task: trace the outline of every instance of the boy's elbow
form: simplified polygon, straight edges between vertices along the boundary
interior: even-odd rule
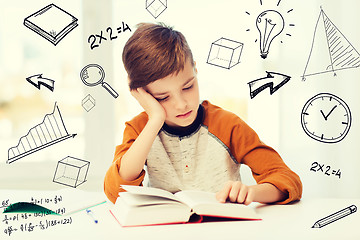
[[[282,203],[284,204],[292,202],[298,201],[301,199],[303,190],[303,186],[300,177],[296,174],[294,174],[290,180],[289,188],[287,189],[288,197]]]
[[[110,201],[115,204],[117,197],[112,194],[112,192],[109,187],[108,188],[106,182],[104,182],[104,192],[109,201]]]

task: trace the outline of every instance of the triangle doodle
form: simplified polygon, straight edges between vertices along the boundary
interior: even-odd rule
[[[303,75],[303,81],[308,76],[330,72],[334,72],[338,70],[342,70],[352,68],[356,68],[360,66],[360,54],[329,18],[322,9],[321,9],[315,28],[311,49],[305,68]]]

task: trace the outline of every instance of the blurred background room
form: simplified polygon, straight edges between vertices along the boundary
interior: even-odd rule
[[[337,36],[355,62],[360,50],[360,28],[356,25],[360,20],[358,13],[360,2],[353,0],[308,0],[300,1],[278,0],[248,1],[226,0],[191,1],[167,0],[165,9],[154,16],[160,5],[155,10],[147,9],[145,0],[107,0],[103,1],[87,0],[80,1],[56,0],[51,2],[77,19],[77,26],[55,45],[24,25],[24,19],[51,3],[43,0],[27,1],[23,0],[3,1],[0,11],[0,189],[23,189],[46,190],[59,189],[65,186],[52,181],[58,162],[69,156],[90,162],[85,182],[77,188],[85,190],[102,191],[104,175],[112,161],[116,145],[121,143],[125,122],[143,110],[130,95],[127,84],[127,76],[121,60],[122,48],[140,22],[163,22],[184,34],[192,50],[198,71],[201,99],[205,99],[239,115],[258,133],[262,141],[276,149],[290,168],[300,175],[304,188],[303,197],[360,198],[360,149],[357,142],[360,136],[359,122],[360,110],[360,63],[350,68],[347,59],[341,67],[335,67],[336,54],[332,52],[331,37]],[[304,130],[301,118],[304,105],[318,93],[331,93],[346,103],[351,113],[351,126],[345,137],[336,143],[330,143],[313,139]],[[75,136],[9,163],[9,149],[17,145],[21,137],[27,135],[32,128],[43,121],[45,116],[53,112],[56,103],[67,131]],[[256,23],[261,13],[271,9],[282,15],[284,27],[272,42],[266,58],[261,57],[260,48],[261,37]],[[103,68],[105,75],[104,79],[118,94],[117,99],[99,85],[91,87],[84,84],[80,77],[81,70],[89,64],[98,64]],[[267,71],[291,79],[271,95],[269,86],[252,98],[249,82],[267,77]],[[235,65],[213,65],[209,57],[219,46],[217,40],[222,38],[230,40],[235,47],[224,47],[231,53],[223,56]],[[38,89],[25,79],[38,74],[55,82],[53,91],[43,86]],[[242,180],[249,185],[254,183],[249,168],[242,166]],[[83,102],[90,94],[93,106],[85,110]],[[321,129],[321,120],[315,120],[314,125]],[[331,70],[323,73],[323,66]],[[310,70],[314,73],[304,77]]]

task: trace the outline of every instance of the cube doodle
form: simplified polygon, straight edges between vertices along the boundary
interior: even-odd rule
[[[243,47],[243,43],[224,38],[221,38],[216,41],[212,43],[207,61],[209,64],[229,69],[239,63]]]
[[[89,93],[82,101],[82,106],[88,113],[95,105],[95,100]]]
[[[156,19],[160,14],[166,10],[167,6],[167,0],[146,0],[146,8],[149,13]]]
[[[54,182],[75,188],[86,181],[86,179],[90,162],[69,156],[68,156],[63,159],[59,161],[58,162],[53,179],[53,183]]]

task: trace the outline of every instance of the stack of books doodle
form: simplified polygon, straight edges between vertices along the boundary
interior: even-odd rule
[[[35,32],[43,37],[55,45],[56,45],[71,31],[78,26],[77,19],[69,13],[64,10],[53,4],[47,6],[36,12],[24,19],[24,25]]]

